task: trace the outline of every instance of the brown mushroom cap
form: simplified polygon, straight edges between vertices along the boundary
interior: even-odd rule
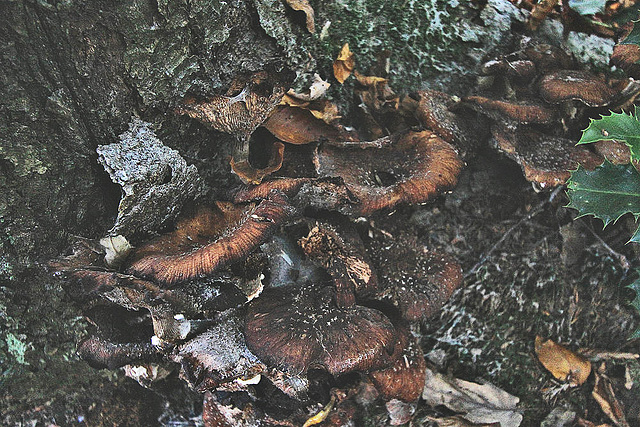
[[[610,59],[610,64],[615,66],[625,71],[629,75],[635,78],[640,78],[640,46],[633,44],[616,44]]]
[[[172,284],[203,276],[246,256],[260,244],[266,240],[272,232],[294,215],[295,211],[283,195],[274,193],[256,206],[239,207],[228,203],[217,203],[215,209],[200,209],[194,217],[180,222],[175,232],[157,238],[139,248],[134,254],[134,258],[128,269],[129,273],[153,279],[166,284]]]
[[[428,250],[410,239],[399,241],[385,240],[376,240],[368,245],[369,252],[373,261],[377,268],[381,290],[376,294],[375,299],[388,302],[397,308],[404,319],[409,322],[417,322],[425,320],[436,314],[447,301],[455,290],[461,285],[463,277],[460,265],[449,254],[442,254]]]
[[[485,115],[496,121],[501,122],[532,123],[549,123],[553,122],[555,118],[555,114],[553,110],[537,102],[521,102],[515,103],[491,99],[480,96],[471,96],[463,99],[464,104]]]
[[[176,113],[187,115],[222,132],[239,135],[242,140],[249,135],[262,123],[281,100],[285,92],[285,87],[267,72],[258,72],[246,79],[240,79],[234,82],[225,96],[219,95],[213,96],[206,100],[199,101],[194,98],[186,98],[181,105],[176,108]]]
[[[265,122],[263,126],[277,138],[285,142],[293,144],[306,144],[315,141],[327,140],[330,141],[337,141],[341,139],[353,139],[353,136],[337,125],[331,125],[313,115],[310,110],[283,105],[279,105],[273,112]]]
[[[539,82],[539,92],[543,99],[550,103],[559,103],[572,100],[578,100],[590,107],[598,107],[612,105],[632,99],[637,96],[640,91],[640,83],[632,79],[612,81],[608,83],[605,79],[585,71],[567,70],[560,70],[547,75]]]
[[[516,58],[511,59],[511,58],[506,57],[504,58],[494,59],[483,64],[481,68],[481,73],[485,75],[501,75],[521,79],[530,79],[534,78],[537,71],[534,62],[528,59]]]
[[[602,141],[599,141],[593,144],[593,146],[598,154],[605,158],[613,164],[629,164],[631,158],[630,147],[624,142],[612,140],[606,140]]]
[[[454,186],[457,181],[457,176],[463,165],[454,148],[431,131],[405,133],[384,139],[387,143],[381,146],[350,147],[346,146],[339,147],[326,144],[318,148],[315,160],[317,172],[323,177],[342,177],[349,191],[359,199],[360,205],[353,208],[353,213],[357,215],[367,215],[380,209],[391,208],[400,203],[416,204],[425,202],[443,190]]]
[[[472,129],[469,120],[468,120],[448,109],[456,104],[456,100],[451,96],[445,93],[433,90],[425,90],[418,92],[419,100],[419,105],[416,111],[416,116],[423,126],[434,131],[447,142],[458,147],[464,152],[470,152],[477,148],[480,140],[477,129]]]
[[[380,367],[388,364],[396,343],[396,331],[390,320],[380,312],[374,309],[358,306],[342,309],[337,307],[333,301],[333,289],[329,287],[322,288],[318,286],[296,287],[286,286],[266,290],[248,305],[245,332],[245,337],[248,348],[269,366],[274,366],[283,371],[296,374],[303,373],[312,368],[321,368],[334,375],[358,370],[363,371]]]
[[[407,402],[416,402],[423,392],[426,368],[426,364],[423,353],[418,341],[406,331],[401,337],[398,344],[402,350],[401,354],[391,366],[370,372],[369,375],[376,388],[386,400],[397,399]]]
[[[575,146],[575,142],[564,138],[549,136],[531,129],[522,128],[515,130],[499,126],[494,126],[492,134],[492,144],[509,157],[519,163],[527,180],[536,183],[542,187],[551,187],[564,184],[570,176],[570,171],[576,169],[579,163],[588,169],[592,169],[603,162],[602,157],[589,151],[584,146]]]

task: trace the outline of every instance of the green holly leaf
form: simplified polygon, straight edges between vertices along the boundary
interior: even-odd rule
[[[605,140],[615,140],[625,142],[630,148],[632,160],[640,160],[640,122],[636,116],[638,110],[636,106],[634,114],[620,113],[613,113],[608,116],[603,116],[599,119],[591,119],[590,123],[587,129],[583,131],[583,135],[577,144],[585,144]]]
[[[619,42],[619,44],[633,44],[640,45],[640,25],[638,25],[638,21],[633,21],[634,26],[632,30],[629,35]]]
[[[578,210],[580,216],[590,215],[602,220],[605,226],[616,221],[624,214],[630,213],[637,219],[640,215],[640,174],[631,164],[623,165],[615,165],[606,160],[603,164],[590,171],[579,166],[577,170],[572,172],[571,176],[567,183],[567,191],[570,201],[568,207]],[[636,230],[630,241],[640,242],[640,230]]]
[[[600,12],[603,12],[606,4],[606,0],[569,0],[569,7],[577,12],[581,15],[593,15]]]
[[[627,288],[632,289],[635,293],[635,299],[629,303],[640,313],[640,269],[636,269],[636,272],[639,276],[634,282],[627,286]],[[634,331],[629,339],[640,338],[640,327]]]

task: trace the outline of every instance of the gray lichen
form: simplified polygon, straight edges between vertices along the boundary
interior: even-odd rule
[[[127,236],[154,231],[167,221],[175,217],[185,202],[197,196],[200,190],[200,182],[196,166],[187,164],[177,151],[167,147],[157,138],[149,123],[134,118],[130,124],[130,129],[119,136],[121,142],[97,147],[99,160],[114,182],[122,186],[123,196],[120,202],[116,223],[110,231],[112,235],[123,234]]]

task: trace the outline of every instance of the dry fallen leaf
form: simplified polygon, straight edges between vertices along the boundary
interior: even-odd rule
[[[317,100],[323,97],[331,84],[321,78],[318,74],[314,74],[313,81],[308,91],[301,93],[297,93],[291,88],[287,93],[280,104],[284,103],[291,106],[298,106],[303,103]],[[296,98],[293,100],[290,98]]]
[[[333,64],[334,75],[337,80],[342,84],[349,77],[353,70],[355,66],[355,58],[354,53],[349,50],[349,45],[347,42],[342,48],[340,53],[337,58]]]
[[[625,416],[624,411],[620,403],[616,397],[611,383],[607,377],[603,376],[596,372],[595,377],[595,384],[592,393],[593,398],[597,401],[603,411],[614,423],[617,427],[630,427]]]
[[[518,427],[523,420],[523,416],[516,407],[520,399],[489,383],[479,384],[454,378],[450,379],[427,368],[425,385],[422,396],[429,405],[434,406],[443,405],[453,411],[460,413],[460,416],[469,421],[478,424],[498,423],[503,427]]]
[[[324,120],[324,112],[318,112],[322,116],[319,118],[314,111],[302,108],[280,105],[272,114],[263,125],[267,130],[277,138],[282,141],[293,144],[305,144],[323,139],[331,141],[346,140],[353,140],[353,137],[349,136],[347,132],[342,131],[340,127],[328,124],[328,120]],[[337,110],[326,110],[327,118],[332,114],[337,113]]]
[[[314,12],[313,8],[309,4],[308,0],[286,0],[287,4],[293,9],[297,11],[303,11],[306,16],[306,23],[307,29],[311,34],[315,33]]]
[[[383,84],[387,83],[387,79],[381,77],[375,76],[365,76],[361,74],[357,71],[356,72],[355,70],[354,75],[359,83],[362,85],[367,87],[374,86],[377,84]]]
[[[535,342],[535,351],[538,358],[542,364],[556,379],[567,382],[574,386],[582,385],[587,379],[591,372],[591,363],[582,356],[551,340],[543,341],[543,337],[537,336]]]

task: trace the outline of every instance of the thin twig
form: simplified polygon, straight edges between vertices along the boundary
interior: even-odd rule
[[[465,275],[465,278],[475,274],[478,270],[487,260],[491,255],[507,238],[512,232],[525,222],[530,220],[539,213],[543,211],[546,206],[551,203],[564,187],[559,185],[549,196],[548,198],[539,204],[524,217],[507,230],[504,234],[482,257]]]

